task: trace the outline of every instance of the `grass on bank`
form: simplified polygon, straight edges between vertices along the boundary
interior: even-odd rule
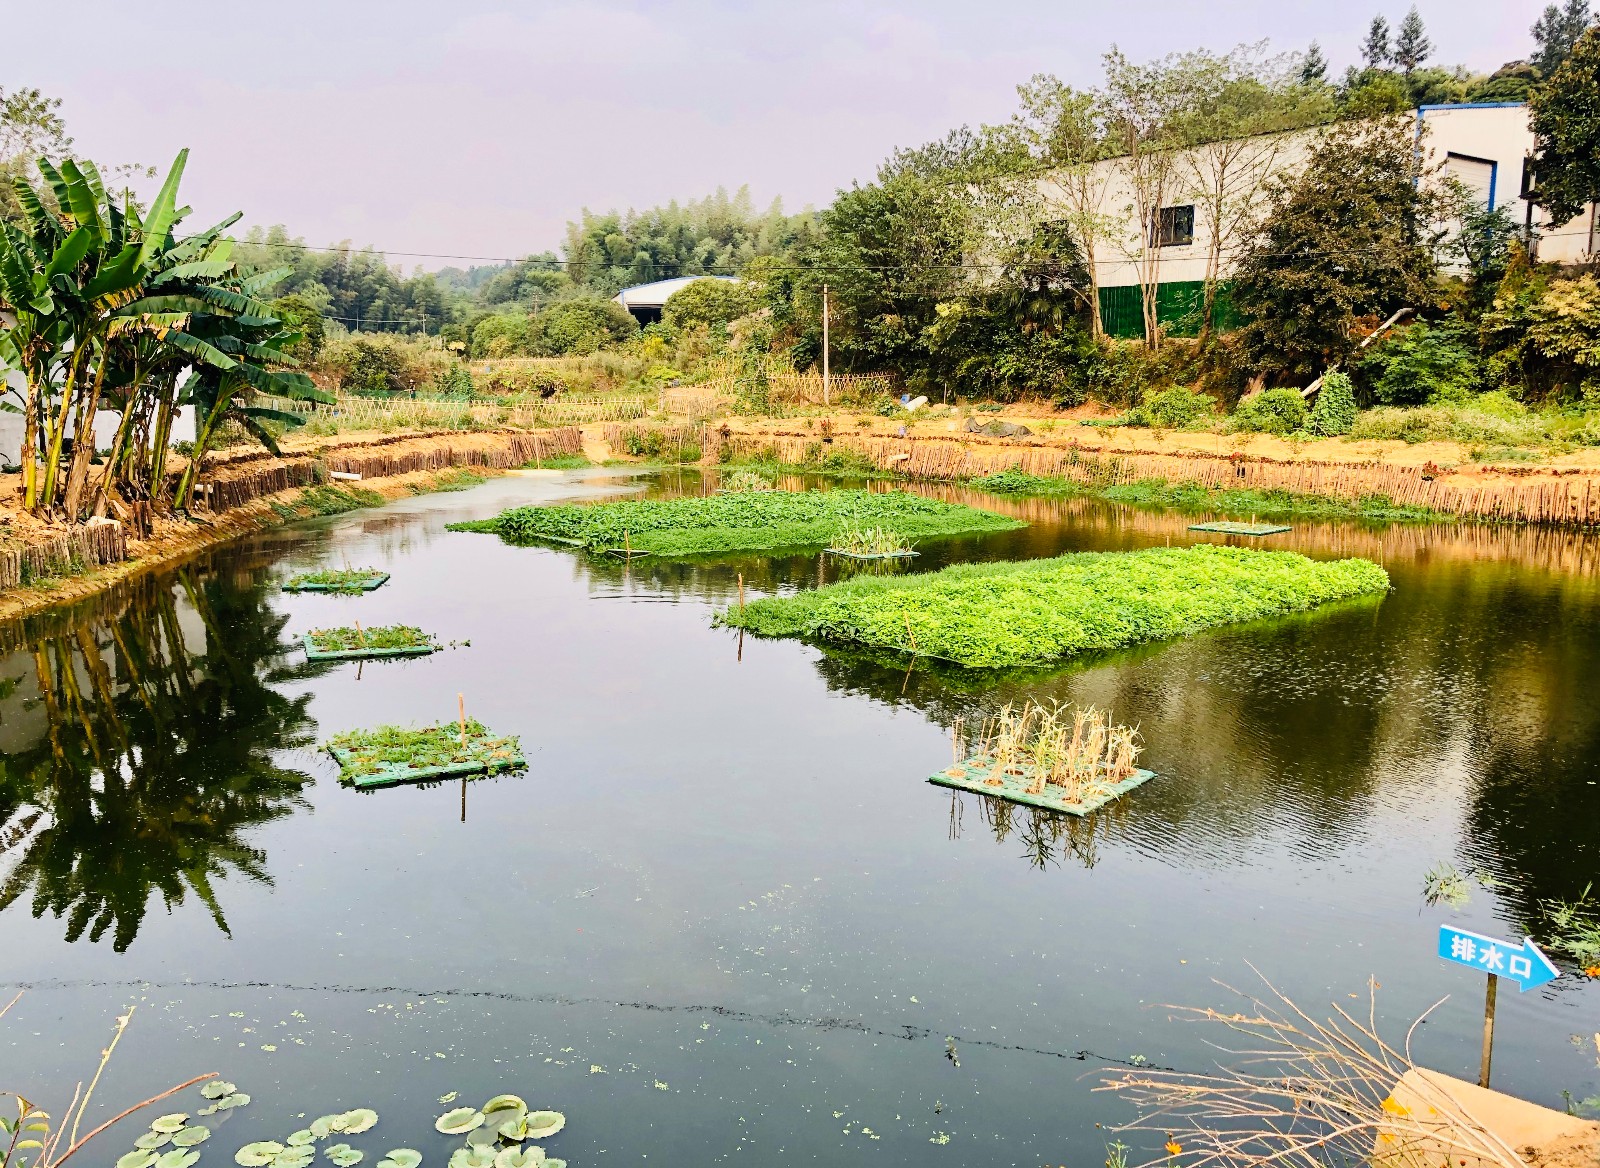
[[[797,636],[945,660],[974,669],[1046,664],[1083,653],[1190,634],[1219,625],[1310,609],[1326,602],[1387,590],[1390,581],[1382,568],[1366,560],[1314,561],[1295,553],[1200,545],[1125,553],[1078,553],[1045,560],[958,565],[926,575],[858,578],[789,596],[763,599],[721,614],[718,622],[768,636]]]
[[[1022,522],[977,509],[943,502],[900,491],[833,490],[800,492],[752,491],[662,500],[633,500],[601,504],[514,508],[492,519],[451,524],[450,530],[490,532],[514,543],[558,542],[593,550],[630,549],[668,557],[826,545],[847,525],[888,527],[905,539],[953,534],[1007,530],[1023,526]]]
[[[1390,522],[1423,522],[1456,521],[1461,517],[1427,508],[1398,504],[1386,496],[1373,493],[1355,500],[1276,489],[1214,488],[1191,482],[1173,483],[1156,477],[1129,484],[1098,486],[1058,477],[1036,476],[1014,468],[969,480],[969,486],[998,494],[1033,497],[1086,497],[1133,505],[1159,507],[1187,514],[1215,514],[1232,518],[1348,518]]]

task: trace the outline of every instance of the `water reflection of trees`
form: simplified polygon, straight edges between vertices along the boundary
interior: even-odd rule
[[[965,832],[965,814],[969,799],[976,802],[982,825],[998,844],[1012,842],[1022,847],[1019,857],[1040,872],[1069,860],[1093,869],[1099,858],[1099,842],[1112,834],[1119,812],[1113,807],[1085,816],[1074,816],[1016,803],[992,796],[950,790],[949,839],[958,840]]]
[[[263,853],[245,841],[249,830],[294,812],[310,776],[274,764],[273,751],[310,744],[315,729],[305,709],[310,697],[288,698],[272,687],[287,675],[278,644],[285,621],[264,604],[264,563],[220,572],[198,567],[135,582],[114,596],[0,631],[0,675],[16,683],[0,697],[0,730],[8,742],[0,773],[0,912],[28,896],[36,919],[47,912],[65,922],[67,940],[110,938],[118,952],[131,945],[154,895],[170,910],[194,897],[225,933],[229,930],[216,885],[224,877],[271,883]]]

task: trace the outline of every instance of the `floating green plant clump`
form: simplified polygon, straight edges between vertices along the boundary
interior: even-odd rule
[[[930,782],[1076,815],[1085,815],[1155,776],[1135,765],[1143,746],[1137,729],[1113,723],[1109,715],[1094,708],[1046,706],[1029,701],[1017,709],[1009,704],[983,724],[970,757],[929,778]]]
[[[902,535],[884,526],[866,526],[853,521],[848,521],[830,540],[827,552],[857,559],[906,558],[918,555]]]
[[[398,625],[367,628],[357,625],[310,631],[303,639],[308,661],[426,655],[438,650],[438,642],[433,636],[414,626]]]
[[[443,1134],[464,1136],[464,1145],[453,1153],[448,1162],[449,1168],[565,1168],[565,1161],[549,1157],[538,1143],[560,1132],[565,1126],[565,1116],[555,1111],[529,1111],[526,1102],[516,1095],[504,1094],[492,1098],[480,1108],[465,1106],[447,1111],[436,1120],[435,1129]],[[394,1168],[417,1168],[413,1165],[397,1164]]]
[[[553,542],[596,550],[624,549],[673,557],[729,552],[828,545],[844,525],[889,527],[904,538],[1008,530],[1024,525],[1010,518],[901,491],[838,490],[798,492],[746,490],[700,497],[511,509],[492,519],[451,524],[451,530],[491,532],[513,543]]]
[[[390,578],[389,574],[375,569],[344,569],[340,570],[327,570],[296,575],[283,585],[284,590],[290,592],[316,591],[343,594],[356,594],[378,588]]]
[[[389,726],[343,733],[329,740],[326,747],[339,764],[341,781],[360,787],[377,787],[453,775],[486,772],[491,774],[526,767],[517,736],[496,736],[474,718],[417,729]]]
[[[1331,601],[1387,591],[1389,580],[1382,568],[1366,560],[1315,561],[1295,553],[1202,545],[1124,553],[1079,553],[1044,560],[956,565],[938,572],[912,576],[860,578],[786,596],[762,599],[722,613],[718,622],[768,636],[798,636],[944,660],[975,669],[1043,665],[1079,654],[1190,634],[1224,624],[1306,610]]]
[[[769,491],[774,489],[774,482],[758,472],[749,470],[740,470],[724,476],[721,480],[721,489],[731,492],[750,491]]]

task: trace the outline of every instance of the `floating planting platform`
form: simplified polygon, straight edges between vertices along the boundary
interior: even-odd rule
[[[1015,529],[1025,524],[1004,516],[903,491],[829,490],[796,492],[758,489],[701,496],[511,509],[492,519],[450,524],[450,530],[494,533],[511,543],[557,543],[598,552],[648,552],[660,558],[840,546],[841,529],[873,527],[891,530],[906,539]]]
[[[325,746],[340,767],[340,781],[361,788],[377,788],[460,775],[489,774],[526,768],[517,736],[496,736],[475,719],[470,721],[445,723],[420,729],[384,726],[369,730],[347,732],[331,739]]]
[[[836,548],[826,548],[825,551],[829,554],[845,558],[857,560],[873,560],[906,559],[915,557],[919,555],[917,551],[909,549],[885,552],[858,552]]]
[[[1113,782],[1091,779],[1081,784],[1075,795],[1067,788],[1039,781],[1034,767],[1026,762],[1002,768],[992,756],[975,756],[930,777],[930,783],[1003,799],[1013,802],[1077,816],[1087,815],[1155,777],[1152,771],[1137,769],[1128,777]]]
[[[1189,525],[1189,530],[1258,537],[1291,531],[1291,527],[1283,525],[1244,523],[1229,521],[1220,521],[1201,524]]]
[[[345,660],[375,658],[425,656],[437,651],[439,646],[432,635],[412,626],[397,625],[363,629],[358,626],[311,631],[302,638],[308,661]]]
[[[356,594],[375,590],[391,579],[388,573],[372,569],[348,569],[306,573],[293,577],[282,586],[285,592],[320,592],[340,594]]]

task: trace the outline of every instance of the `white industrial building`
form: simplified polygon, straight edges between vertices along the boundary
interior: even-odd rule
[[[612,299],[634,315],[642,326],[661,321],[665,304],[672,295],[698,280],[713,279],[738,283],[737,277],[700,275],[672,278],[624,288]]]
[[[1141,270],[1153,271],[1158,288],[1158,311],[1163,323],[1193,314],[1199,304],[1215,227],[1209,220],[1201,187],[1207,168],[1205,148],[1179,152],[1166,185],[1167,192],[1147,229],[1133,209],[1137,201],[1124,158],[1101,161],[1075,181],[1067,178],[1047,180],[1041,187],[1046,217],[1071,220],[1088,211],[1103,225],[1093,254],[1102,312],[1109,334],[1142,335]],[[1543,262],[1586,263],[1600,254],[1600,225],[1593,205],[1572,222],[1556,226],[1524,197],[1530,185],[1534,141],[1527,108],[1521,102],[1422,106],[1413,114],[1427,131],[1419,136],[1430,162],[1463,183],[1488,208],[1510,205],[1518,221],[1531,226],[1538,235],[1537,258]],[[1304,166],[1319,128],[1242,140],[1230,158],[1240,184],[1233,200],[1236,207],[1263,199],[1265,179]],[[1225,230],[1219,277],[1229,275],[1229,243]]]

